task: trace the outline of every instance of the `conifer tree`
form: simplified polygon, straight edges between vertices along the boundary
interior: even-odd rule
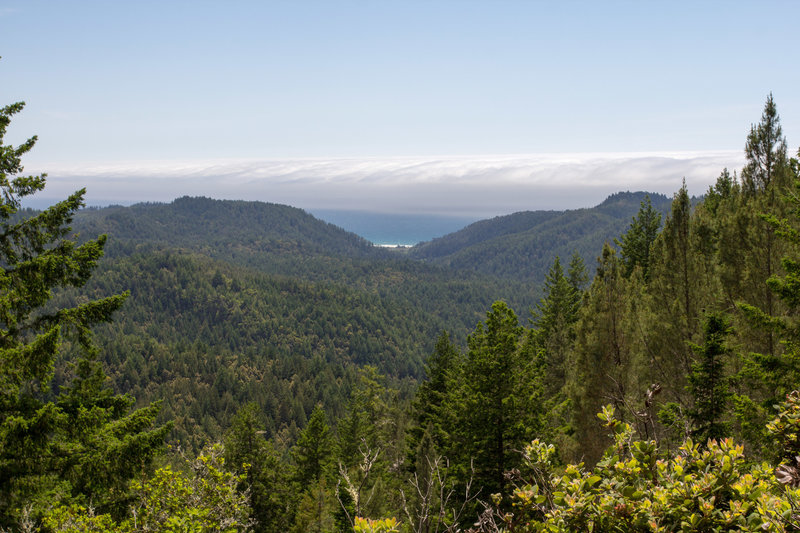
[[[418,462],[425,468],[428,460],[434,459],[433,454],[448,454],[452,443],[450,439],[451,419],[448,402],[451,402],[453,389],[459,386],[458,379],[463,362],[461,353],[452,342],[448,333],[444,330],[440,335],[433,351],[426,362],[426,380],[419,385],[411,407],[412,422],[408,432],[408,469],[415,472]],[[426,458],[425,452],[432,456]],[[427,449],[429,444],[434,450]]]
[[[584,291],[589,280],[589,276],[582,256],[576,252],[574,252],[571,258],[568,269],[568,282],[575,292],[576,305],[579,304]]]
[[[764,215],[765,221],[774,231],[777,247],[786,253],[781,260],[783,274],[775,273],[765,281],[766,288],[775,298],[772,314],[765,309],[763,303],[754,305],[751,301],[739,302],[738,307],[747,319],[747,325],[779,339],[782,350],[772,352],[749,353],[737,377],[747,386],[733,397],[737,408],[737,417],[746,437],[754,443],[770,446],[762,430],[763,424],[772,414],[773,407],[779,404],[789,392],[795,388],[800,380],[800,322],[797,318],[800,307],[800,250],[800,201],[797,194],[800,190],[800,174],[797,160],[793,159],[786,165],[794,182],[795,191],[785,196],[788,201],[774,212]]]
[[[650,267],[650,280],[647,285],[649,313],[644,317],[646,321],[642,329],[646,337],[645,343],[656,374],[655,378],[661,383],[669,400],[688,407],[685,395],[685,378],[690,371],[693,358],[688,342],[698,342],[702,298],[714,296],[705,294],[700,288],[696,265],[696,256],[691,237],[693,220],[690,200],[685,183],[673,199],[671,212],[653,246]]]
[[[123,513],[128,497],[127,482],[147,464],[162,445],[168,426],[154,427],[158,404],[132,411],[133,399],[115,395],[109,390],[92,341],[91,325],[108,321],[125,300],[125,295],[112,296],[60,309],[47,305],[56,290],[85,285],[103,252],[105,235],[79,245],[69,226],[76,211],[83,206],[83,189],[28,219],[19,215],[21,200],[45,188],[46,175],[24,176],[21,159],[36,143],[36,136],[16,147],[2,144],[12,116],[23,109],[23,102],[0,108],[0,527],[12,526],[22,508],[29,506],[37,517],[44,509],[60,503],[90,503],[102,512]],[[62,353],[80,353],[73,380],[59,394],[50,387],[56,362]]]
[[[580,273],[578,263],[573,259],[570,271],[570,277],[565,276],[559,257],[556,257],[547,275],[544,285],[545,297],[537,304],[537,308],[533,313],[533,322],[536,330],[535,335],[537,345],[545,353],[547,396],[553,398],[559,394],[565,382],[565,359],[574,337],[573,327],[580,304],[582,291],[575,285],[580,283],[585,274]]]
[[[732,332],[728,321],[721,315],[712,313],[707,315],[704,324],[704,341],[702,345],[692,344],[691,346],[697,357],[688,378],[689,388],[695,403],[688,413],[693,425],[692,436],[702,443],[710,439],[718,440],[729,435],[729,426],[725,418],[729,411],[728,407],[731,396],[729,384],[730,379],[725,367],[731,350],[724,344]]]
[[[249,403],[242,407],[234,416],[231,427],[225,435],[224,444],[224,455],[229,468],[243,477],[239,489],[243,491],[249,489],[251,513],[254,522],[254,532],[286,532],[293,517],[295,493],[291,484],[291,475],[272,443],[264,438],[256,403]]]
[[[542,407],[541,400],[542,376],[537,374],[536,362],[523,348],[524,330],[519,324],[516,314],[503,302],[494,302],[484,324],[480,322],[468,339],[468,352],[464,373],[463,405],[459,411],[461,443],[473,460],[476,484],[483,487],[484,494],[505,493],[506,484],[505,472],[519,462],[519,454],[515,452],[523,443],[541,430],[537,423]]]
[[[661,225],[661,216],[652,205],[648,194],[641,202],[638,213],[632,220],[628,230],[620,239],[614,241],[620,248],[621,260],[625,267],[625,276],[629,277],[635,267],[639,266],[642,270],[644,279],[648,279],[651,247],[657,236]]]
[[[771,92],[765,104],[759,124],[751,126],[751,130],[748,135],[745,148],[746,164],[742,171],[742,180],[745,193],[752,196],[761,191],[766,191],[774,180],[780,178],[786,170],[788,161],[786,141],[783,135],[779,116]]]
[[[570,357],[568,391],[572,409],[572,423],[578,448],[574,454],[591,464],[599,458],[608,443],[606,436],[599,426],[596,415],[604,405],[612,403],[623,416],[629,415],[626,402],[632,394],[629,388],[629,380],[633,373],[633,357],[632,336],[629,332],[626,323],[629,312],[628,280],[624,276],[624,266],[614,249],[606,242],[598,261],[597,273],[587,293],[586,300],[578,315],[578,320],[575,328],[576,338]]]
[[[746,164],[741,173],[744,197],[743,214],[747,225],[741,243],[747,251],[743,273],[744,290],[739,299],[763,309],[769,316],[779,313],[773,293],[765,284],[765,280],[780,273],[780,259],[786,251],[781,241],[777,239],[773,227],[762,219],[765,213],[782,218],[786,215],[783,197],[791,184],[791,175],[785,139],[783,135],[777,108],[770,93],[765,104],[760,123],[752,126],[745,147]],[[753,339],[756,343],[750,350],[773,357],[781,350],[772,331],[767,331]]]
[[[324,477],[331,474],[333,443],[331,434],[325,418],[325,414],[321,405],[317,405],[314,410],[305,428],[301,432],[296,444],[292,450],[292,454],[297,468],[296,478],[302,488],[315,483]]]

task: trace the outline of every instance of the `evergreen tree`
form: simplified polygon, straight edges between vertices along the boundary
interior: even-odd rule
[[[746,163],[742,171],[742,179],[744,192],[752,196],[761,191],[766,191],[774,180],[786,171],[788,161],[786,141],[783,135],[779,116],[771,92],[765,104],[759,124],[751,126],[751,130],[747,138],[745,149]]]
[[[22,110],[23,102],[0,108],[0,308],[0,528],[14,524],[21,509],[29,505],[37,517],[47,508],[60,503],[91,503],[102,512],[121,513],[128,499],[127,482],[147,465],[161,446],[168,427],[153,427],[158,405],[132,411],[132,399],[111,394],[92,342],[91,325],[109,321],[113,312],[121,306],[126,295],[113,296],[60,309],[48,304],[55,289],[84,286],[104,251],[105,235],[79,245],[69,231],[74,214],[83,204],[83,189],[38,214],[26,218],[20,215],[20,200],[44,189],[46,175],[24,176],[21,157],[35,145],[36,136],[16,147],[1,144],[13,115]],[[58,354],[80,352],[74,378],[53,401],[50,386]]]
[[[650,266],[650,279],[647,286],[649,313],[645,314],[646,322],[642,330],[646,337],[645,344],[655,372],[654,379],[662,384],[669,401],[677,402],[686,407],[688,400],[685,396],[685,378],[691,370],[692,354],[687,343],[698,341],[701,304],[703,298],[714,297],[702,292],[696,265],[696,257],[692,238],[692,217],[691,204],[685,183],[673,199],[671,211],[662,231],[654,242]]]
[[[544,351],[546,370],[547,397],[554,398],[559,394],[565,382],[565,358],[574,338],[573,325],[576,319],[582,292],[574,285],[580,283],[582,276],[577,263],[573,262],[569,278],[565,276],[559,257],[556,257],[544,283],[544,296],[533,313],[533,323],[536,330],[535,336],[537,346]]]
[[[254,521],[254,532],[286,532],[293,518],[295,491],[291,484],[291,476],[286,464],[270,442],[264,438],[257,405],[249,402],[236,413],[231,426],[224,439],[224,456],[229,467],[243,478],[238,488],[243,491],[249,488],[251,513],[251,517]]]
[[[301,487],[313,485],[331,473],[333,446],[332,437],[321,405],[317,405],[312,413],[307,425],[301,433],[292,451],[292,456],[296,465],[296,478]]]
[[[575,290],[575,300],[579,303],[588,282],[589,278],[585,263],[582,256],[576,252],[574,252],[570,261],[568,269],[568,279],[570,286]]]
[[[632,220],[628,230],[620,239],[615,241],[620,248],[622,262],[625,267],[625,276],[629,277],[635,267],[639,266],[642,270],[644,279],[648,279],[651,247],[657,236],[661,225],[661,215],[652,206],[649,195],[642,200],[638,213]]]
[[[542,408],[542,375],[537,373],[536,361],[524,348],[524,330],[519,324],[515,313],[503,302],[494,302],[484,324],[480,322],[468,339],[468,352],[464,372],[463,391],[460,397],[458,441],[467,453],[467,461],[473,460],[476,485],[482,487],[482,494],[506,493],[505,472],[520,462],[519,449],[522,444],[542,429],[538,424]]]
[[[786,251],[780,240],[776,239],[774,227],[764,221],[763,217],[766,212],[781,218],[785,215],[783,197],[791,184],[790,166],[777,108],[770,93],[765,104],[760,123],[752,126],[745,147],[746,164],[741,173],[745,204],[744,213],[747,217],[746,247],[750,252],[746,257],[744,273],[745,292],[739,297],[751,305],[758,306],[770,316],[779,313],[773,293],[765,284],[765,280],[780,273],[780,259]],[[772,331],[766,331],[762,337],[754,339],[759,343],[752,349],[773,358],[781,350]]]
[[[748,325],[781,340],[782,350],[773,352],[749,353],[737,376],[746,386],[735,395],[734,399],[737,410],[737,417],[745,435],[750,441],[767,447],[771,444],[762,430],[763,424],[772,414],[773,407],[781,402],[789,392],[796,388],[800,377],[800,322],[797,318],[800,307],[800,234],[798,223],[800,219],[800,202],[797,195],[800,190],[800,176],[796,159],[789,164],[794,182],[795,193],[786,195],[786,206],[764,216],[785,253],[781,260],[783,275],[774,274],[766,280],[766,287],[776,300],[772,314],[764,309],[763,305],[755,305],[751,302],[739,302],[738,307],[746,317]]]
[[[339,497],[342,491],[350,495],[357,516],[382,516],[397,503],[397,491],[391,486],[399,480],[391,474],[401,466],[404,458],[405,428],[406,423],[403,416],[406,407],[398,402],[398,390],[386,387],[386,377],[379,373],[375,367],[368,365],[359,370],[359,381],[351,393],[347,414],[337,424],[338,441]]]
[[[412,423],[407,433],[408,437],[408,469],[415,472],[417,463],[421,463],[423,467],[427,465],[427,461],[433,459],[435,453],[443,453],[451,444],[449,440],[450,413],[446,402],[454,388],[458,386],[457,381],[463,362],[461,353],[452,342],[448,333],[444,330],[440,335],[433,351],[426,363],[426,380],[419,385],[411,406]],[[432,451],[426,441],[432,446]],[[425,457],[426,453],[431,456]]]
[[[694,401],[693,407],[689,411],[689,417],[693,424],[692,435],[702,443],[710,439],[718,440],[729,435],[729,426],[725,419],[729,411],[728,407],[731,396],[729,384],[730,379],[726,371],[726,361],[731,351],[725,344],[727,338],[731,333],[730,325],[724,317],[718,314],[708,314],[704,324],[704,345],[690,345],[698,358],[692,366],[692,370],[688,377],[689,388]]]
[[[603,406],[611,403],[622,416],[629,416],[628,403],[635,395],[633,379],[635,375],[634,358],[635,350],[628,320],[632,303],[629,286],[637,274],[627,279],[624,275],[624,266],[613,247],[606,243],[599,258],[596,275],[588,291],[584,305],[580,310],[575,328],[576,337],[570,357],[567,393],[571,401],[572,425],[575,431],[574,438],[577,449],[564,451],[590,464],[598,460],[608,443],[605,430],[601,429],[596,416]]]

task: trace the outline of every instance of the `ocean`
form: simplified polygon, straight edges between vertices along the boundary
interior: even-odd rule
[[[481,217],[472,217],[417,214],[389,214],[359,211],[332,210],[321,209],[307,211],[315,217],[333,224],[362,237],[376,245],[385,246],[412,246],[418,243],[430,240],[457,231],[474,222],[478,221]]]

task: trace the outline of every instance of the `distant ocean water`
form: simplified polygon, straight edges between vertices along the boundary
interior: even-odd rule
[[[327,210],[308,210],[315,217],[333,224],[358,235],[377,245],[386,246],[409,246],[454,232],[480,219],[480,217],[460,217],[440,215],[386,214],[361,211]]]

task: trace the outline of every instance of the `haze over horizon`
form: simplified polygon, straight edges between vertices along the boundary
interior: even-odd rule
[[[76,2],[0,0],[0,106],[24,99],[28,107],[13,120],[7,139],[15,143],[38,134],[38,145],[25,157],[26,173],[49,172],[48,188],[36,201],[53,201],[86,186],[88,205],[170,200],[185,195],[269,201],[307,209],[356,209],[380,212],[491,216],[522,210],[588,207],[623,189],[674,194],[685,177],[691,195],[702,194],[724,168],[739,170],[748,128],[759,120],[766,96],[773,93],[792,155],[800,142],[800,96],[793,54],[800,44],[793,22],[800,20],[800,4],[793,2],[675,2],[667,5],[621,2],[311,2]],[[770,25],[753,23],[768,17]]]
[[[107,165],[92,167],[42,167],[51,174],[47,190],[37,198],[44,205],[70,194],[76,182],[87,186],[87,205],[131,204],[144,201],[167,202],[184,195],[229,199],[257,200],[285,204],[309,210],[338,210],[485,218],[520,211],[546,209],[572,209],[596,206],[609,195],[622,190],[643,191],[671,195],[679,189],[684,178],[691,194],[702,195],[724,167],[735,169],[744,161],[741,153],[720,151],[693,153],[609,154],[547,154],[543,155],[422,158],[365,158],[159,162]]]

